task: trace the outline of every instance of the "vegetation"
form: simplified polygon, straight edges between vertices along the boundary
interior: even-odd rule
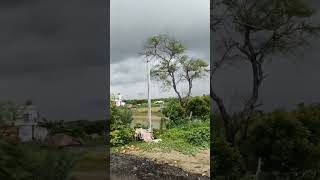
[[[319,150],[318,139],[319,118],[315,112],[319,111],[318,105],[306,106],[299,106],[294,112],[287,112],[283,110],[279,110],[269,113],[262,113],[257,110],[260,105],[260,90],[266,77],[265,66],[267,60],[278,55],[289,55],[296,51],[319,33],[320,26],[311,21],[316,12],[310,6],[310,2],[306,0],[294,0],[290,1],[274,0],[263,0],[259,1],[253,0],[211,0],[211,28],[217,35],[215,41],[215,47],[217,51],[214,55],[213,67],[211,71],[211,82],[213,86],[218,78],[219,71],[230,65],[241,64],[248,65],[252,77],[248,95],[235,113],[228,108],[223,99],[212,85],[210,89],[211,98],[216,103],[218,115],[214,116],[216,142],[222,146],[227,146],[230,151],[225,151],[232,153],[232,157],[240,157],[244,168],[242,172],[237,170],[236,173],[223,171],[224,167],[232,169],[239,169],[239,163],[231,163],[226,159],[225,164],[220,158],[227,158],[223,153],[213,157],[213,162],[218,170],[215,176],[224,176],[228,178],[239,179],[247,174],[255,174],[255,179],[277,179],[282,175],[290,179],[318,179]]]
[[[54,149],[48,150],[39,150],[39,148],[34,148],[31,146],[26,145],[14,144],[8,142],[2,139],[0,142],[0,153],[1,157],[0,162],[0,179],[13,180],[46,179],[51,180],[68,180],[70,177],[70,172],[74,165],[75,159],[73,155],[65,151],[55,151]]]
[[[159,62],[152,68],[151,72],[151,76],[156,80],[162,82],[163,88],[165,91],[169,88],[173,88],[178,97],[179,102],[182,107],[185,106],[191,94],[192,89],[194,80],[199,79],[204,77],[208,71],[208,63],[201,59],[197,58],[191,58],[186,55],[186,49],[183,44],[174,38],[167,35],[157,35],[149,38],[144,47],[144,53],[142,53],[146,58],[151,59],[155,58]],[[184,96],[178,88],[182,82],[186,82],[188,85],[187,92]]]
[[[85,120],[71,121],[66,122],[62,120],[60,121],[48,121],[42,124],[41,125],[47,128],[48,128],[50,134],[64,133],[65,134],[75,137],[79,137],[83,138],[88,135],[93,134],[97,134],[101,136],[105,134],[106,130],[106,120],[88,121]]]
[[[261,166],[261,176],[266,176],[275,172],[289,176],[296,173],[296,179],[301,178],[307,174],[312,175],[312,179],[318,179],[318,175],[320,159],[320,145],[319,141],[320,115],[320,104],[313,104],[308,106],[301,104],[293,111],[289,112],[280,109],[269,113],[264,113],[255,115],[249,126],[248,138],[244,144],[239,148],[233,146],[222,139],[218,134],[213,143],[213,167],[217,176],[232,176],[237,174],[238,178],[244,175],[245,172],[255,172],[258,166],[259,158],[263,163]],[[226,169],[238,169],[234,172],[230,172]]]
[[[126,128],[130,127],[131,121],[132,123],[133,117],[131,116],[133,116],[132,112],[129,108],[125,107],[119,107],[111,106],[111,116],[110,123],[111,131],[118,129]]]
[[[111,146],[119,146],[127,144],[132,141],[134,136],[134,132],[133,129],[129,128],[125,128],[123,129],[119,129],[112,131],[111,130],[110,137],[111,135],[110,142]]]
[[[164,130],[160,132],[157,130],[153,132],[156,138],[163,140],[157,143],[143,143],[135,141],[131,141],[131,142],[116,148],[115,147],[115,151],[120,150],[124,147],[129,147],[132,145],[139,147],[142,150],[149,151],[157,149],[158,150],[169,151],[173,150],[184,154],[191,155],[196,153],[200,150],[209,148],[210,138],[210,129],[208,123],[210,122],[204,122],[198,121],[200,122],[192,122],[169,129]]]
[[[204,119],[208,117],[209,117],[210,111],[210,104],[208,96],[205,96],[201,97],[194,97],[189,100],[186,107],[187,114],[189,114],[189,115],[199,119]]]
[[[111,133],[111,139],[110,141],[115,150],[120,150],[125,147],[129,147],[132,145],[137,146],[141,149],[146,151],[156,149],[167,151],[174,150],[186,154],[193,154],[200,150],[209,148],[210,137],[209,114],[210,111],[209,96],[203,96],[199,97],[191,97],[187,107],[182,107],[178,98],[172,98],[165,100],[165,106],[162,112],[165,119],[166,129],[154,129],[153,132],[154,137],[163,140],[157,143],[143,143],[138,141],[134,141],[133,137],[134,133],[133,128],[147,128],[141,123],[134,124],[132,129],[127,126],[120,125],[114,128],[114,129]],[[114,117],[120,117],[117,113],[121,113],[121,108],[111,107],[118,110],[112,110]],[[146,110],[143,108],[138,108],[134,110],[135,114],[143,110]],[[187,112],[195,115],[189,116]],[[143,111],[145,116],[147,114]],[[196,113],[190,113],[194,111]]]

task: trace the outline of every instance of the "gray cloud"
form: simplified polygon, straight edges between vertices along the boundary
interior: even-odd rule
[[[209,0],[165,0],[161,1],[149,0],[141,0],[137,1],[127,0],[113,0],[111,3],[111,17],[110,21],[111,31],[111,47],[110,51],[111,55],[111,92],[121,92],[126,98],[146,98],[146,65],[143,60],[138,54],[142,50],[144,42],[151,36],[161,34],[168,34],[175,37],[183,43],[187,48],[187,53],[192,56],[196,57],[200,57],[209,62],[210,41],[209,40],[210,35],[209,28]],[[156,82],[152,82],[152,97],[159,97],[175,96],[174,91],[165,92],[160,90],[160,84]],[[195,95],[197,95],[209,92],[209,83],[208,79],[198,81],[193,91]]]
[[[47,0],[17,1],[7,1],[1,1],[0,21],[1,25],[0,34],[0,78],[2,82],[0,86],[1,96],[0,100],[12,100],[18,102],[22,102],[29,98],[33,99],[41,111],[46,115],[48,119],[101,119],[106,117],[106,105],[105,101],[107,92],[106,76],[107,72],[106,45],[106,2],[102,0],[98,1],[82,0],[70,0],[66,1],[62,0],[51,1]]]

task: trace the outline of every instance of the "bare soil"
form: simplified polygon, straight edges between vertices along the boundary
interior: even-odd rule
[[[153,161],[147,158],[139,157],[134,155],[126,154],[115,153],[111,155],[111,161],[110,165],[111,177],[112,180],[124,179],[129,180],[209,180],[209,177],[194,173],[186,171],[178,167],[173,166],[167,163],[160,163],[155,160]]]
[[[169,165],[181,168],[186,171],[193,173],[200,174],[207,176],[210,176],[210,151],[208,150],[203,150],[194,155],[186,155],[176,151],[165,152],[160,150],[144,151],[138,150],[140,151],[130,151],[127,153],[131,154],[136,155],[140,157],[143,157],[157,161],[157,162],[169,164]]]

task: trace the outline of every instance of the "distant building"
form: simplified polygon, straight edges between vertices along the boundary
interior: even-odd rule
[[[48,133],[48,131],[46,128],[38,126],[38,124],[41,120],[41,118],[39,112],[37,111],[35,106],[31,104],[27,104],[19,107],[17,114],[17,117],[15,122],[14,125],[18,130],[18,136],[20,141],[25,142],[35,140],[44,140]]]
[[[154,104],[164,104],[164,101],[155,101]]]
[[[125,106],[125,104],[126,104],[122,98],[121,94],[119,92],[118,94],[113,101],[113,104],[118,107]]]

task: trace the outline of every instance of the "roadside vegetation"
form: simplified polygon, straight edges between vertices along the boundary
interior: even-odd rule
[[[36,140],[28,142],[22,143],[18,141],[16,136],[8,135],[6,129],[13,127],[18,106],[11,102],[0,103],[0,149],[0,179],[11,180],[69,180],[82,180],[90,178],[93,180],[96,179],[102,179],[106,177],[106,166],[107,158],[105,148],[105,120],[93,121],[88,121],[82,120],[70,122],[60,121],[45,121],[39,125],[48,128],[50,137],[56,134],[64,134],[74,138],[81,139],[83,144],[79,147],[65,146],[67,147],[53,146],[49,145],[44,141],[40,141]],[[100,174],[96,177],[94,177],[95,174]]]
[[[177,99],[171,99],[165,103],[162,120],[163,120],[163,128],[154,129],[153,134],[156,139],[161,139],[162,141],[155,143],[147,143],[138,141],[134,139],[134,129],[139,127],[146,128],[146,124],[134,123],[133,113],[126,113],[129,117],[119,115],[116,113],[123,113],[123,111],[132,111],[125,107],[111,107],[113,123],[119,126],[111,126],[114,128],[111,132],[111,145],[116,148],[112,150],[118,151],[134,146],[147,151],[155,149],[160,149],[166,151],[174,150],[186,154],[193,154],[202,149],[208,149],[210,140],[210,122],[209,117],[210,113],[208,100],[210,96],[203,96],[201,97],[192,97],[185,108],[181,106]],[[125,121],[129,119],[131,121]]]

